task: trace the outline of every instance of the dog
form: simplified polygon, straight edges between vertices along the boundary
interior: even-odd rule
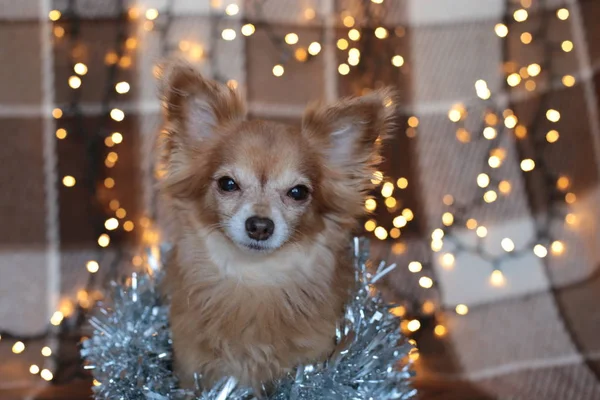
[[[224,376],[234,376],[241,385],[261,390],[300,364],[325,361],[334,348],[335,329],[354,281],[354,272],[349,250],[350,238],[359,218],[365,213],[364,203],[372,184],[373,171],[380,161],[381,140],[393,130],[395,93],[389,89],[375,91],[362,97],[342,99],[330,105],[315,103],[306,108],[300,129],[278,123],[245,119],[245,106],[236,92],[225,85],[207,79],[184,61],[171,61],[163,70],[162,87],[165,122],[162,139],[164,175],[160,183],[160,190],[166,200],[168,217],[174,227],[172,256],[166,268],[166,291],[171,300],[170,319],[174,352],[174,368],[182,387],[193,388],[195,372],[202,376],[203,385],[210,386]]]

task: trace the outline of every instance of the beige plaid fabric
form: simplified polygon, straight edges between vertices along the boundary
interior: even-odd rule
[[[402,91],[400,110],[404,122],[411,114],[420,117],[415,138],[408,138],[404,126],[387,146],[383,173],[391,178],[407,177],[408,188],[398,193],[399,209],[410,208],[415,216],[397,240],[373,241],[373,257],[399,264],[382,288],[391,300],[418,306],[429,300],[435,304],[435,317],[421,317],[421,328],[413,334],[420,347],[416,384],[425,399],[600,399],[600,275],[598,271],[598,163],[600,71],[600,3],[595,0],[565,0],[571,16],[567,21],[554,20],[550,34],[554,41],[572,40],[575,46],[571,53],[555,52],[557,75],[574,75],[578,83],[568,89],[558,83],[548,103],[560,112],[560,141],[546,151],[552,171],[571,177],[571,189],[579,200],[569,209],[580,218],[577,226],[553,225],[553,234],[565,243],[565,254],[541,260],[531,255],[505,267],[506,285],[502,290],[488,286],[491,266],[473,256],[457,254],[453,271],[445,270],[429,247],[431,231],[441,225],[443,195],[452,194],[457,201],[464,201],[477,190],[475,183],[487,150],[485,142],[459,143],[446,111],[457,101],[471,106],[469,125],[484,108],[474,100],[474,81],[484,78],[493,93],[503,93],[524,120],[538,106],[535,95],[514,98],[505,90],[501,64],[510,60],[522,65],[540,61],[537,26],[543,13],[537,0],[533,0],[528,21],[520,25],[510,24],[511,32],[505,43],[494,34],[494,26],[519,5],[501,0],[384,0],[385,12],[374,16],[390,33],[391,48],[372,38],[361,49],[361,63],[377,72],[339,76],[336,66],[346,61],[347,53],[335,48],[335,40],[346,35],[339,15],[348,10],[360,20],[375,2],[354,0],[266,0],[259,15],[255,0],[239,1],[241,12],[236,17],[218,18],[230,2],[178,0],[142,1],[137,6],[162,10],[170,5],[173,13],[164,43],[160,33],[161,17],[152,31],[144,30],[144,19],[119,19],[119,11],[130,5],[114,0],[76,0],[75,11],[82,20],[74,43],[68,18],[57,24],[65,28],[65,35],[57,38],[48,22],[39,22],[52,9],[67,10],[69,0],[0,0],[0,183],[0,215],[4,228],[0,233],[0,330],[21,334],[41,333],[62,299],[73,298],[86,281],[85,261],[98,257],[96,241],[102,221],[112,215],[110,209],[93,205],[116,197],[138,229],[142,216],[154,214],[152,140],[161,125],[152,69],[166,48],[192,58],[201,51],[204,55],[195,61],[207,75],[236,80],[248,103],[251,116],[298,123],[306,102],[320,98],[333,99],[379,83],[397,85]],[[470,216],[486,223],[492,247],[505,235],[524,240],[545,210],[531,204],[531,184],[519,169],[520,156],[513,137],[502,143],[508,152],[502,176],[514,185],[511,194],[490,205],[471,210]],[[118,79],[131,83],[131,91],[112,103],[128,113],[123,123],[106,120],[101,107],[109,79],[105,56],[124,43],[119,33],[139,39],[126,52],[132,64],[117,68]],[[0,390],[30,385],[38,379],[27,374],[28,364],[39,362],[33,352],[20,356],[10,353],[11,342],[0,340]],[[285,62],[285,75],[275,79],[272,66],[286,61],[268,34],[282,36],[290,31],[299,34],[301,47],[318,40],[324,46],[321,54],[305,63]],[[91,145],[90,137],[114,131],[124,133],[117,165],[108,172],[103,166],[105,148]],[[77,93],[67,85],[73,60],[85,62],[90,69]],[[82,115],[50,119],[50,110],[76,104]],[[224,28],[236,28],[239,37],[232,42],[210,40]],[[112,192],[95,186],[94,182],[110,173],[117,183]],[[124,248],[135,249],[140,229],[117,242]],[[239,27],[248,21],[256,24],[256,34],[246,38],[239,35]],[[420,287],[417,280],[427,274],[437,283],[428,291]],[[425,268],[419,275],[407,271],[409,261],[423,261]],[[378,212],[379,224],[390,227],[394,213]],[[389,62],[392,54],[402,54],[406,65],[396,69]],[[534,39],[529,48],[520,42],[520,32],[532,31]],[[73,175],[78,183],[71,189],[60,184],[64,175]],[[453,307],[460,302],[470,306],[468,315],[456,315]],[[66,139],[58,140],[53,133],[62,126],[69,131]],[[106,272],[115,253],[103,257],[101,274]],[[432,332],[437,323],[448,329],[441,339]],[[551,13],[562,4],[559,0],[546,2]],[[315,19],[307,18],[307,8],[316,11]],[[470,241],[467,229],[457,233]],[[262,23],[270,23],[272,31],[265,30]]]

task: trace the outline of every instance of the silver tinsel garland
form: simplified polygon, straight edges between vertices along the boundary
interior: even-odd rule
[[[153,273],[133,274],[122,284],[113,283],[113,294],[110,302],[99,304],[96,314],[89,320],[95,332],[92,337],[84,342],[81,352],[85,362],[85,368],[91,370],[97,383],[93,388],[96,399],[152,399],[245,400],[255,398],[250,389],[238,388],[234,378],[227,377],[209,390],[198,390],[192,393],[177,388],[177,381],[171,370],[172,358],[172,346],[168,321],[168,305],[161,303],[158,287],[161,278],[160,261],[149,254],[149,268]],[[282,379],[269,399],[274,400],[314,400],[318,399],[355,400],[403,400],[412,398],[417,394],[410,384],[412,374],[409,353],[416,350],[400,332],[400,320],[389,312],[390,305],[386,305],[379,294],[372,294],[371,286],[396,266],[381,264],[373,274],[367,270],[368,254],[366,240],[354,238],[354,262],[356,274],[356,288],[336,331],[337,347],[328,361],[322,365],[305,365],[297,367],[295,374]],[[197,387],[201,387],[200,376]]]

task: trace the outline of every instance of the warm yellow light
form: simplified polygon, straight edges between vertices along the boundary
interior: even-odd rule
[[[51,10],[49,13],[49,19],[52,21],[56,21],[60,19],[62,14],[61,13],[59,10]]]
[[[508,27],[505,25],[501,23],[499,23],[495,25],[494,30],[497,36],[503,38],[507,36],[508,34]]]
[[[104,186],[109,189],[114,187],[115,186],[115,182],[113,178],[109,177],[106,177],[104,181]]]
[[[533,38],[531,33],[527,32],[523,32],[520,36],[520,39],[523,44],[529,44],[531,43]]]
[[[413,261],[409,263],[408,266],[409,271],[413,273],[417,273],[421,271],[422,269],[422,265],[420,262],[416,261]]]
[[[372,176],[371,181],[374,185],[380,184],[383,180],[383,173],[380,171],[375,171]]]
[[[56,119],[60,119],[62,117],[63,113],[61,109],[59,108],[54,108],[52,112],[52,116]]]
[[[527,128],[523,125],[517,125],[514,132],[516,137],[519,139],[524,139],[527,135]]]
[[[380,226],[379,226],[375,228],[374,233],[376,237],[380,240],[384,240],[388,237],[388,233],[386,229]]]
[[[53,375],[52,372],[47,369],[43,369],[40,374],[41,378],[47,381],[51,381],[53,379]]]
[[[470,142],[471,138],[471,135],[469,131],[468,131],[464,128],[458,128],[456,132],[456,138],[462,143],[466,143]]]
[[[491,275],[490,278],[490,284],[493,286],[499,287],[504,285],[505,283],[505,279],[503,273],[499,270],[494,270]]]
[[[319,54],[322,48],[319,42],[312,42],[308,47],[308,53],[313,56]]]
[[[365,230],[369,232],[373,232],[376,227],[376,221],[372,219],[371,219],[367,221],[366,221],[364,225]]]
[[[484,128],[483,133],[484,138],[491,140],[497,137],[497,132],[495,128],[487,126],[489,127]]]
[[[304,16],[307,20],[311,20],[315,18],[316,17],[316,13],[314,9],[310,8],[308,8],[304,10]]]
[[[427,314],[428,315],[432,314],[435,310],[435,305],[432,301],[428,300],[423,303],[422,308],[423,313]]]
[[[540,244],[536,244],[533,249],[534,254],[538,257],[540,258],[544,258],[547,256],[548,252],[546,247]]]
[[[125,114],[122,110],[115,108],[110,111],[110,115],[112,119],[118,122],[123,121],[124,117],[125,119]]]
[[[535,167],[535,162],[531,159],[525,159],[521,161],[520,166],[523,171],[527,172],[532,171]]]
[[[159,14],[158,10],[153,8],[147,9],[145,15],[148,20],[155,20],[157,17],[158,19]]]
[[[484,188],[488,186],[490,182],[490,179],[488,175],[484,173],[480,173],[477,177],[477,185],[482,188]]]
[[[343,18],[343,25],[349,28],[353,27],[355,23],[355,19],[352,16],[348,15]]]
[[[56,132],[56,137],[59,139],[65,139],[67,136],[67,131],[65,129],[61,128],[58,128]]]
[[[55,311],[52,316],[50,320],[50,323],[55,326],[58,326],[63,321],[64,317],[63,313],[60,311]]]
[[[553,143],[557,141],[559,139],[560,135],[558,131],[554,130],[550,130],[546,135],[546,139],[549,143]]]
[[[436,336],[441,337],[445,336],[447,332],[447,329],[442,325],[436,325],[434,329],[434,332]]]
[[[304,48],[300,47],[295,50],[294,55],[297,61],[303,62],[306,61],[308,57],[308,53],[307,52]]]
[[[282,65],[278,64],[279,65],[275,65],[272,70],[273,75],[277,77],[281,77],[284,73],[284,68]]]
[[[110,52],[106,54],[104,61],[107,65],[113,65],[117,63],[118,61],[118,55],[114,52]]]
[[[127,214],[126,210],[123,208],[119,208],[115,213],[118,218],[123,219]]]
[[[360,58],[360,51],[356,48],[352,48],[348,51],[348,55],[349,59],[352,58]]]
[[[563,75],[562,81],[563,85],[567,87],[571,87],[575,85],[576,81],[575,77],[571,75],[565,75],[564,77]]]
[[[578,219],[576,215],[572,213],[568,213],[565,217],[565,222],[570,225],[575,225],[576,223],[577,225]]]
[[[24,343],[20,341],[16,341],[12,347],[12,352],[16,354],[18,354],[22,353],[25,349],[26,348]]]
[[[112,163],[115,163],[118,159],[118,155],[116,152],[112,152],[112,151],[107,154],[106,160]]]
[[[499,191],[503,194],[506,195],[510,193],[512,188],[512,187],[509,181],[504,180],[500,182],[499,181],[498,187]]]
[[[503,238],[501,241],[501,246],[503,250],[507,252],[511,252],[514,251],[515,247],[515,245],[513,241],[509,238]]]
[[[408,221],[412,221],[414,217],[414,215],[411,209],[407,208],[406,208],[402,210],[402,216]]]
[[[554,109],[548,109],[546,113],[546,117],[549,121],[554,122],[558,122],[560,119],[560,112]]]
[[[512,87],[517,86],[521,81],[521,76],[517,73],[511,73],[507,78],[507,83]]]
[[[567,204],[571,204],[575,203],[576,199],[576,195],[573,193],[567,193],[565,196],[565,201]]]
[[[74,65],[74,72],[79,75],[85,75],[88,71],[88,70],[87,66],[83,63],[79,62]]]
[[[517,125],[518,121],[517,117],[514,115],[509,115],[504,119],[504,123],[507,128],[511,129],[515,127]]]
[[[230,28],[226,28],[228,29],[224,29],[221,34],[222,38],[227,41],[233,41],[236,37],[236,31]]]
[[[370,0],[375,4],[382,4],[384,0]]]
[[[451,226],[454,222],[454,215],[449,212],[445,212],[442,216],[442,221],[445,226]]]
[[[289,33],[285,35],[284,39],[287,44],[292,45],[298,43],[299,39],[298,35],[295,33]]]
[[[119,223],[117,219],[113,217],[106,220],[104,225],[107,230],[114,230],[118,228],[119,224]]]
[[[560,8],[562,9],[557,10],[557,17],[561,20],[567,20],[569,17],[569,10],[565,8]]]
[[[64,186],[67,187],[71,187],[75,186],[76,182],[76,180],[73,176],[67,175],[68,176],[64,176],[62,181]]]
[[[100,267],[97,261],[91,260],[86,263],[86,268],[89,273],[94,273],[98,272]]]
[[[554,255],[561,255],[564,251],[565,247],[563,243],[562,242],[557,240],[558,241],[553,241],[551,245],[551,250]]]
[[[574,46],[572,42],[568,40],[566,40],[561,43],[561,47],[564,52],[568,52],[572,51]]]
[[[98,239],[98,242],[99,246],[103,247],[107,247],[110,243],[110,237],[106,234],[101,234]]]
[[[81,85],[82,83],[81,78],[75,75],[69,77],[68,82],[69,86],[74,89],[78,89]]]
[[[394,243],[392,247],[392,253],[396,255],[403,254],[406,250],[406,244],[404,243],[398,242],[400,243]]]
[[[414,332],[418,330],[421,326],[421,324],[418,320],[414,319],[410,321],[409,320],[407,327],[407,328],[410,332]]]
[[[48,357],[52,355],[52,351],[50,347],[46,346],[45,346],[41,349],[41,353],[44,357]]]
[[[443,268],[449,269],[453,267],[455,263],[455,256],[451,253],[446,253],[441,256],[440,261],[441,264]]]
[[[489,157],[488,162],[489,166],[492,168],[497,168],[501,166],[502,161],[497,155],[493,155]]]
[[[570,185],[570,181],[568,177],[564,176],[562,176],[558,178],[556,185],[557,189],[564,191],[568,189]]]
[[[63,37],[65,33],[65,29],[61,26],[55,26],[53,30],[54,35],[58,38],[62,38]]]
[[[390,237],[393,237],[391,238],[396,239],[400,237],[401,236],[401,232],[400,229],[396,228],[392,228],[390,231]]]
[[[126,221],[123,225],[123,229],[128,232],[132,231],[134,228],[134,223],[131,221]]]
[[[392,64],[396,67],[400,67],[405,64],[403,63],[405,62],[403,57],[400,55],[394,55],[391,60]]]
[[[238,14],[239,12],[239,7],[237,4],[231,3],[233,4],[229,4],[225,9],[225,13],[230,16],[233,16]]]
[[[365,209],[369,211],[373,211],[376,209],[377,205],[375,199],[370,198],[365,200]]]
[[[349,44],[347,40],[342,38],[337,41],[337,47],[341,50],[345,50],[348,48]]]
[[[444,236],[444,232],[442,229],[438,228],[437,228],[432,232],[431,236],[432,240],[441,240]]]
[[[441,240],[432,240],[431,245],[431,247],[432,251],[437,252],[439,252],[443,247],[443,241]]]
[[[247,36],[251,36],[254,32],[255,34],[255,27],[253,24],[247,23],[249,24],[245,24],[241,27],[241,31],[242,35]]]
[[[34,375],[39,373],[40,372],[40,368],[37,365],[33,364],[32,364],[29,369],[29,372]]]
[[[407,220],[404,216],[400,215],[402,216],[398,216],[393,219],[393,223],[394,227],[399,228],[405,227],[407,224]]]
[[[109,202],[109,208],[114,211],[116,211],[120,206],[120,202],[118,200],[114,199]]]
[[[408,181],[406,178],[402,177],[398,179],[396,183],[398,187],[398,188],[402,189],[406,189],[408,185]]]
[[[388,198],[386,197],[390,197],[393,194],[394,186],[391,182],[387,182],[383,184],[381,191],[382,196]]]
[[[387,208],[393,209],[397,204],[397,200],[393,197],[389,197],[385,199],[385,204]]]
[[[483,198],[486,203],[492,203],[497,200],[497,194],[494,190],[490,190],[486,192],[485,191]]]
[[[128,82],[127,82],[124,81],[120,82],[115,85],[115,89],[117,93],[122,94],[129,92],[130,88],[130,86]]]
[[[354,41],[358,41],[360,38],[360,33],[357,29],[353,28],[348,33],[349,40],[350,39]]]
[[[476,229],[476,233],[478,237],[482,238],[486,237],[488,232],[487,233],[487,228],[484,226],[480,226]]]
[[[431,278],[424,276],[419,279],[419,285],[424,288],[431,288],[433,285],[433,281]]]
[[[513,14],[513,18],[518,22],[522,22],[528,19],[528,12],[524,9],[517,9]]]
[[[443,204],[447,205],[448,206],[452,205],[454,203],[454,199],[452,195],[448,194],[446,195],[444,195],[442,200]]]
[[[476,229],[478,224],[477,220],[472,218],[471,218],[466,221],[466,227],[471,230]]]
[[[453,122],[457,122],[461,120],[462,116],[462,114],[459,108],[457,108],[453,107],[448,113],[448,118]]]
[[[455,308],[456,313],[460,315],[465,315],[467,314],[469,310],[467,306],[464,304],[458,304]]]
[[[530,76],[534,77],[540,74],[541,70],[541,66],[539,64],[535,63],[531,64],[527,67],[527,72],[528,72]]]
[[[382,27],[377,27],[374,32],[375,36],[379,39],[383,39],[387,38],[389,34],[388,33],[387,29],[386,29]]]
[[[346,75],[350,72],[350,68],[348,64],[343,63],[338,66],[338,72],[342,75]]]
[[[393,315],[397,317],[403,317],[406,313],[406,308],[403,306],[398,306],[396,307],[390,308],[389,312]]]
[[[410,116],[412,117],[409,117],[407,122],[410,127],[414,128],[418,127],[419,123],[419,119],[415,116]]]

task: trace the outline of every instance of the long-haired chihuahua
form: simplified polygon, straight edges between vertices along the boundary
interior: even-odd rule
[[[170,317],[175,357],[175,371],[184,387],[194,387],[194,373],[200,374],[206,386],[225,376],[233,376],[242,384],[259,390],[300,364],[325,360],[334,347],[335,328],[354,279],[354,272],[349,257],[350,236],[364,210],[364,202],[370,188],[373,169],[380,162],[379,150],[381,141],[393,128],[395,93],[389,90],[379,90],[362,97],[343,99],[330,105],[315,104],[306,108],[300,129],[273,122],[245,119],[245,106],[235,91],[222,84],[203,78],[194,68],[181,61],[173,61],[164,68],[162,82],[166,119],[163,141],[165,174],[161,182],[161,190],[167,201],[169,218],[175,226],[172,257],[167,266],[166,290],[171,299]]]

